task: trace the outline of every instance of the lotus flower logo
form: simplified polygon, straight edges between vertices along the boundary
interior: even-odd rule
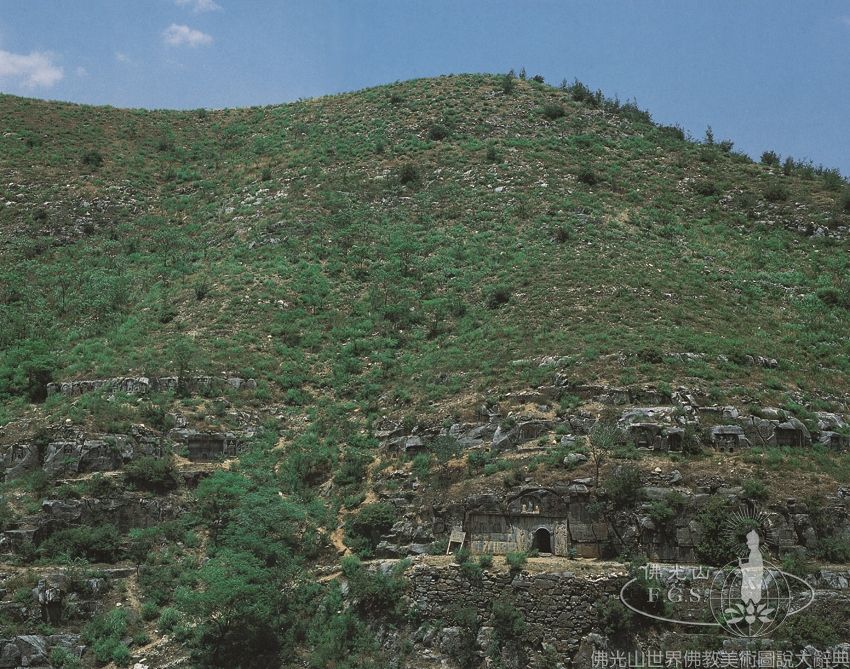
[[[775,609],[769,607],[765,604],[760,604],[756,605],[751,601],[745,604],[739,603],[729,608],[725,611],[727,624],[737,624],[745,621],[749,626],[758,621],[764,623],[768,623],[772,621],[771,614],[775,613]]]

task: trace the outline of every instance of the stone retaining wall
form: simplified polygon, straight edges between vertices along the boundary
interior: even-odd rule
[[[479,580],[465,575],[458,566],[438,567],[415,565],[406,572],[409,583],[408,595],[414,608],[427,619],[449,621],[453,610],[466,607],[477,609],[481,627],[493,627],[492,602],[501,599],[509,601],[523,615],[527,628],[522,640],[532,652],[542,651],[544,644],[569,657],[577,653],[582,638],[599,629],[599,622],[603,607],[610,600],[618,598],[620,589],[628,579],[625,572],[595,578],[579,577],[571,572],[549,573],[534,573],[524,572],[514,575],[505,572],[485,571]]]

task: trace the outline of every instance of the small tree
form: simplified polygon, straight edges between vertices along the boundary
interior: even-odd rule
[[[850,185],[844,189],[839,199],[838,205],[841,212],[846,214],[850,214]]]
[[[276,602],[280,596],[275,578],[252,553],[224,550],[208,560],[197,572],[199,587],[193,590],[182,589],[177,592],[177,600],[182,610],[194,619],[197,626],[197,651],[204,665],[216,667],[254,667],[269,666],[279,647],[279,640],[275,632]]]
[[[600,471],[607,459],[607,454],[615,449],[619,436],[619,429],[612,423],[599,421],[591,430],[587,440],[587,446],[592,461],[594,465],[595,477],[595,489],[599,490]]]
[[[209,522],[211,535],[215,538],[241,500],[248,492],[250,488],[250,483],[245,477],[238,473],[227,471],[218,471],[211,476],[202,480],[198,485],[195,495],[197,503],[196,507],[201,516]]]
[[[0,358],[0,397],[5,394],[10,395],[24,395],[32,402],[42,402],[46,398],[47,392],[46,385],[52,380],[54,371],[56,367],[56,359],[49,350],[46,343],[40,340],[30,339],[6,350],[5,355]]]
[[[631,506],[641,499],[642,494],[642,483],[639,469],[632,465],[618,467],[616,471],[606,480],[606,491],[608,496],[615,508],[620,509]]]
[[[780,162],[780,157],[775,151],[771,150],[767,150],[762,153],[760,160],[762,164],[769,166],[779,166]]]
[[[188,377],[190,373],[197,361],[198,354],[198,350],[193,341],[187,337],[181,336],[174,341],[171,347],[171,355],[173,359],[178,379],[178,392],[184,395],[188,394]]]
[[[493,601],[491,605],[491,609],[493,617],[493,627],[500,640],[504,641],[519,638],[525,633],[526,627],[526,623],[521,611],[517,610],[513,603],[507,599],[499,599]]]

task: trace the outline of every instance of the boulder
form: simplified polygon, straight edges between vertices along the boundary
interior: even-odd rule
[[[552,422],[547,420],[530,420],[518,423],[511,428],[506,430],[501,425],[495,432],[492,439],[492,447],[497,450],[504,450],[512,448],[536,438],[550,431],[553,426]]]
[[[585,463],[588,462],[588,456],[581,453],[569,453],[564,457],[563,462],[564,465],[569,468],[573,468]]]

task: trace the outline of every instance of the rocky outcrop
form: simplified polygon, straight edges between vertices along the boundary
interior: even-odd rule
[[[102,610],[102,598],[111,589],[113,579],[126,577],[130,570],[114,569],[83,573],[68,570],[42,574],[32,592],[32,596],[29,603],[17,601],[19,618],[31,620],[39,619],[52,625],[57,625],[74,620],[88,620]]]
[[[750,413],[730,405],[717,406],[701,405],[695,394],[683,387],[665,393],[653,388],[618,388],[601,385],[571,385],[565,382],[563,386],[550,386],[544,396],[538,396],[539,389],[530,393],[509,393],[503,400],[509,404],[543,402],[536,407],[528,407],[501,420],[497,410],[486,410],[489,420],[485,423],[456,423],[447,428],[418,426],[411,431],[404,431],[398,426],[376,430],[375,434],[389,450],[410,454],[429,449],[437,438],[451,439],[461,448],[488,448],[498,451],[516,449],[537,439],[545,438],[556,431],[580,436],[587,435],[598,421],[598,411],[594,414],[579,407],[552,417],[553,407],[549,402],[567,394],[586,401],[625,406],[617,422],[620,432],[619,441],[641,449],[663,451],[678,451],[708,446],[720,451],[731,452],[750,447],[782,447],[807,448],[816,442],[837,449],[850,447],[850,429],[847,418],[840,413],[818,412],[816,423],[807,412],[805,422],[788,411],[772,407],[755,408]],[[546,447],[554,441],[547,438],[541,447]],[[656,403],[637,403],[642,400],[651,400]]]
[[[168,438],[172,440],[182,447],[186,457],[193,462],[205,462],[219,460],[224,458],[237,456],[241,451],[242,444],[253,436],[253,432],[238,435],[232,432],[203,432],[186,428],[172,429],[168,434]]]
[[[81,642],[79,635],[69,634],[58,634],[49,636],[37,635],[22,635],[6,639],[0,639],[0,669],[14,669],[20,667],[51,667],[50,656],[54,648],[63,648],[73,656],[80,657],[85,649]]]
[[[134,459],[145,456],[162,457],[169,453],[158,435],[143,426],[133,426],[129,434],[88,434],[75,429],[56,430],[45,446],[32,443],[19,443],[0,447],[0,471],[5,481],[12,481],[40,468],[51,477],[68,476],[92,472],[117,470]]]
[[[45,499],[42,503],[42,513],[38,520],[39,528],[36,534],[36,540],[40,541],[55,530],[82,525],[97,525],[108,523],[115,525],[120,531],[125,532],[132,528],[140,528],[149,527],[175,518],[186,510],[176,500],[166,497],[142,497],[126,494],[119,497],[63,500],[57,499]]]
[[[434,535],[428,524],[416,522],[410,519],[404,519],[395,523],[388,534],[384,535],[376,548],[376,554],[380,557],[396,558],[411,555],[422,555],[429,552],[434,541]]]
[[[515,425],[509,428],[501,426],[494,433],[492,439],[492,448],[499,451],[513,448],[537,438],[549,432],[553,429],[554,425],[553,421],[541,420],[528,420],[519,422]]]
[[[161,377],[115,377],[103,379],[79,380],[51,383],[47,384],[47,395],[58,393],[69,396],[76,396],[97,390],[106,390],[131,394],[143,394],[153,391],[175,391],[182,390],[195,394],[204,394],[221,390],[228,387],[238,390],[251,390],[257,388],[256,380],[232,376],[228,377],[196,376],[187,377],[171,376]]]

